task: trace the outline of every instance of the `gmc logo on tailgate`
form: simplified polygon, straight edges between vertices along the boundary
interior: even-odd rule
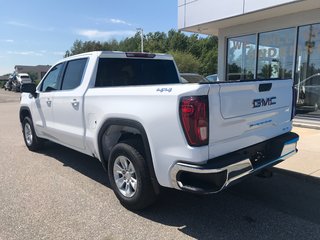
[[[253,103],[253,108],[255,108],[271,105],[275,105],[276,103],[275,101],[276,97],[267,97],[269,98],[264,98],[254,99],[252,103]]]

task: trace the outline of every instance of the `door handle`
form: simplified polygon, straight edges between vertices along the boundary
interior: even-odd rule
[[[79,101],[77,99],[73,99],[71,102],[72,106],[76,108],[77,107],[79,106]]]
[[[260,84],[259,87],[259,92],[265,92],[270,91],[272,87],[272,83],[262,83],[264,84]]]
[[[52,101],[48,98],[46,102],[48,107],[52,107],[51,106]]]

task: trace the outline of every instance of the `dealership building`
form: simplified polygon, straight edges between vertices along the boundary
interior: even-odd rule
[[[223,81],[229,81],[263,79],[284,79],[293,78],[297,91],[297,114],[298,118],[314,121],[320,121],[320,0],[268,0],[263,1],[253,0],[178,0],[178,29],[185,31],[218,36],[219,41],[218,68],[218,80]]]

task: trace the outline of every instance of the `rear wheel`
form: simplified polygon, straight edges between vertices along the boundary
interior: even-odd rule
[[[34,129],[32,120],[28,117],[25,117],[22,123],[23,136],[24,138],[25,143],[29,150],[34,151],[40,149],[43,143],[43,140],[37,136]]]
[[[113,147],[110,156],[108,163],[108,171],[110,183],[113,190],[115,194],[123,206],[131,210],[137,210],[145,208],[152,204],[156,199],[156,195],[152,185],[151,179],[149,175],[148,169],[146,165],[144,157],[139,153],[137,149],[130,145],[126,143],[119,143]]]

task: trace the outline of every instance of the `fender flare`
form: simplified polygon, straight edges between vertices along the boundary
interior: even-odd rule
[[[20,123],[22,123],[24,118],[23,116],[25,116],[21,113],[25,112],[28,112],[29,117],[32,119],[31,111],[30,111],[29,107],[25,106],[21,106],[19,111],[19,115]]]
[[[143,126],[140,122],[133,120],[129,119],[117,118],[110,118],[105,121],[99,131],[98,136],[98,144],[99,156],[100,154],[102,164],[106,164],[108,160],[108,156],[104,156],[102,143],[102,138],[105,132],[109,127],[114,125],[134,128],[134,129],[138,130],[139,134],[141,135],[145,152],[145,158],[146,162],[155,192],[158,194],[160,191],[160,186],[157,180],[154,169],[150,147],[147,135],[145,130]]]

